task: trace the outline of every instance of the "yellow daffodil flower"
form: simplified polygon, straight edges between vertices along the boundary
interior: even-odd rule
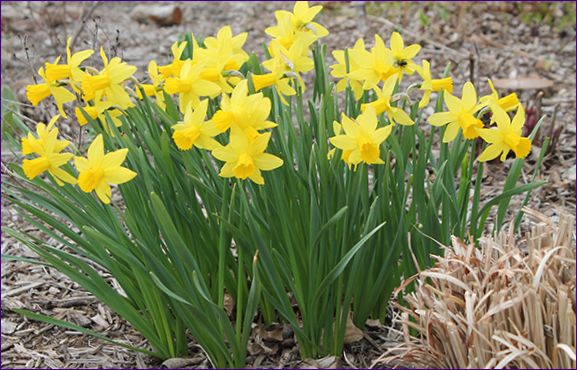
[[[398,78],[397,75],[393,75],[386,80],[381,91],[377,86],[374,90],[377,95],[377,100],[361,106],[361,110],[364,111],[370,107],[374,109],[377,115],[386,112],[390,120],[393,124],[396,123],[403,125],[413,125],[414,122],[407,113],[400,108],[391,106],[392,95]]]
[[[293,13],[291,13],[291,21],[296,28],[298,28],[311,22],[322,9],[323,7],[319,5],[311,7],[309,7],[308,1],[296,1],[293,9]]]
[[[297,1],[292,12],[281,10],[275,12],[275,16],[277,24],[266,29],[265,33],[277,40],[283,47],[289,49],[295,41],[308,34],[314,36],[315,40],[326,36],[330,33],[323,26],[313,21],[316,15],[322,10],[322,6],[317,6],[309,7],[307,1]]]
[[[342,153],[341,158],[350,168],[353,164],[349,162],[351,152],[354,151],[349,149],[350,150],[343,150]],[[340,135],[342,131],[342,126],[339,122],[335,121],[333,121],[333,134],[336,136]],[[337,148],[333,148],[331,149],[330,149],[327,155],[327,159],[330,160],[334,157]]]
[[[114,57],[109,61],[102,47],[100,53],[104,66],[102,71],[96,75],[85,74],[81,84],[83,96],[86,101],[91,100],[102,100],[104,96],[109,101],[122,107],[128,107],[133,105],[127,92],[124,88],[123,83],[135,73],[137,68],[124,62],[118,57]]]
[[[213,67],[207,67],[203,68],[200,74],[200,78],[207,81],[212,82],[218,85],[222,92],[226,93],[230,93],[232,91],[233,87],[228,83],[228,79],[224,76],[223,71],[223,66],[222,62],[219,66]]]
[[[459,132],[459,128],[463,130],[463,136],[467,139],[473,139],[479,136],[478,130],[484,127],[482,121],[474,116],[479,108],[477,104],[477,95],[473,84],[469,81],[463,86],[462,93],[462,98],[460,99],[447,92],[444,95],[444,101],[449,111],[447,112],[439,112],[432,114],[429,118],[429,123],[434,126],[443,126],[448,124],[443,137],[443,142],[449,142],[455,139]]]
[[[272,52],[273,58],[263,62],[263,67],[272,72],[280,65],[285,75],[292,75],[297,79],[304,91],[304,83],[300,74],[308,72],[314,69],[314,63],[308,54],[310,44],[307,44],[312,41],[303,38],[293,43],[289,49],[284,48],[281,44],[273,40],[270,45]]]
[[[266,87],[275,86],[283,104],[288,104],[286,96],[296,95],[296,91],[290,85],[290,79],[296,79],[304,91],[304,82],[300,74],[314,69],[314,63],[310,56],[310,47],[316,40],[327,35],[328,31],[323,27],[312,20],[321,11],[322,6],[309,7],[308,2],[296,2],[292,13],[287,11],[281,10],[275,12],[275,17],[277,21],[277,25],[266,29],[265,32],[273,38],[268,47],[271,59],[263,62],[263,66],[271,73],[252,77],[256,91]]]
[[[175,42],[171,47],[171,51],[173,56],[173,60],[170,64],[163,66],[159,66],[158,70],[161,75],[165,78],[174,77],[179,77],[182,66],[184,64],[184,60],[180,60],[184,51],[187,46],[187,42]]]
[[[330,160],[334,157],[334,155],[336,152],[336,148],[333,148],[329,149],[329,150],[327,154],[327,159]]]
[[[288,48],[286,48],[276,40],[272,40],[269,46],[273,59],[263,62],[263,66],[271,71],[275,68],[271,68],[272,61],[275,57],[280,59],[285,63],[286,72],[305,73],[314,69],[314,63],[310,55],[309,47],[314,41],[314,39],[310,37],[304,37],[297,40]]]
[[[87,157],[74,157],[74,163],[79,173],[78,184],[81,190],[88,193],[94,191],[100,200],[105,204],[109,204],[111,196],[111,184],[123,184],[133,179],[137,174],[131,170],[121,166],[129,152],[126,148],[105,154],[104,149],[103,138],[100,133],[91,144],[87,152]]]
[[[382,81],[386,81],[390,77],[398,73],[398,71],[394,66],[394,62],[393,53],[385,45],[383,40],[377,35],[375,35],[375,44],[370,52],[363,49],[353,49],[349,50],[349,59],[359,67],[348,74],[349,79],[363,82],[363,90],[369,90]]]
[[[417,44],[410,45],[405,48],[403,40],[401,36],[398,32],[393,32],[390,39],[390,47],[394,61],[394,65],[400,72],[408,75],[412,75],[416,69],[416,64],[411,60],[416,56],[420,50],[421,46]]]
[[[200,102],[200,97],[209,97],[213,98],[217,96],[221,93],[221,89],[219,85],[215,83],[202,78],[201,74],[204,68],[204,63],[197,63],[187,60],[182,67],[178,78],[172,77],[165,80],[165,91],[169,94],[179,94],[179,105],[181,112],[184,112],[190,103],[194,109]]]
[[[121,110],[117,108],[109,107],[109,108],[101,110],[98,116],[103,127],[106,133],[114,137],[114,133],[110,127],[107,120],[106,121],[106,116],[105,111],[116,128],[121,127],[123,123],[120,117],[124,114]],[[101,108],[96,108],[99,109]]]
[[[496,104],[498,105],[507,112],[514,110],[521,104],[516,93],[512,93],[505,96],[501,98],[495,88],[491,80],[489,78],[488,81],[492,93],[486,96],[480,97],[479,102],[482,107],[489,106]]]
[[[124,114],[118,107],[115,107],[111,102],[103,101],[96,101],[91,105],[87,105],[82,108],[86,114],[90,116],[93,119],[99,119],[105,131],[110,135],[114,135],[113,131],[110,128],[106,119],[106,112],[115,126],[116,127],[122,126],[123,121],[119,118]],[[75,114],[80,127],[85,125],[89,122],[83,113],[79,106],[75,110]]]
[[[96,107],[98,106],[92,105],[85,105],[87,106],[80,107],[76,107],[75,110],[75,115],[78,122],[80,126],[85,126],[88,122],[88,120],[82,110],[92,119],[96,119],[102,114],[103,110],[107,109],[108,107],[104,108],[101,110]]]
[[[208,105],[208,100],[203,100],[193,112],[192,105],[186,109],[183,120],[172,127],[174,130],[172,137],[175,143],[180,150],[189,150],[194,146],[200,149],[204,149],[211,150],[220,145],[213,137],[219,133],[213,123],[205,121]]]
[[[164,79],[162,75],[158,72],[158,67],[156,61],[153,60],[149,62],[148,69],[148,74],[152,84],[142,84],[139,86],[143,89],[146,96],[155,96],[157,105],[164,110],[166,106],[164,98],[164,94],[163,89]],[[143,97],[140,89],[136,88],[136,92],[139,99],[143,99]]]
[[[264,180],[261,171],[269,171],[282,166],[283,160],[271,154],[265,153],[271,134],[269,133],[260,134],[253,138],[248,136],[243,132],[239,130],[231,131],[231,136],[230,143],[226,146],[222,146],[218,147],[212,151],[213,156],[218,159],[225,162],[218,175],[225,178],[235,177],[243,180],[248,178],[257,184],[264,185]]]
[[[63,186],[64,183],[75,184],[76,179],[60,167],[64,165],[73,157],[73,153],[61,153],[65,148],[69,146],[70,142],[66,140],[58,140],[58,129],[53,126],[59,116],[55,116],[47,126],[42,123],[38,124],[36,129],[38,137],[36,138],[29,132],[27,138],[22,138],[22,153],[26,155],[34,153],[39,155],[34,159],[24,159],[22,167],[25,174],[31,180],[43,173],[47,171],[59,186]]]
[[[523,158],[527,156],[531,149],[531,144],[530,139],[522,136],[522,129],[525,122],[525,111],[521,104],[512,121],[504,109],[499,104],[492,104],[490,107],[493,119],[496,123],[496,128],[479,130],[479,134],[486,142],[490,144],[481,154],[477,160],[483,162],[491,160],[500,155],[500,160],[504,162],[510,150],[514,152],[517,158]]]
[[[37,106],[41,101],[50,96],[53,96],[59,112],[61,116],[66,118],[67,116],[63,108],[64,104],[74,101],[76,99],[75,95],[64,87],[55,82],[50,82],[46,80],[44,69],[40,68],[38,72],[43,81],[42,83],[30,85],[26,86],[26,96],[33,106]]]
[[[359,100],[362,96],[363,92],[362,83],[356,80],[349,79],[349,73],[360,69],[359,65],[349,56],[348,61],[348,71],[347,68],[346,50],[334,50],[332,54],[337,63],[330,66],[331,70],[331,75],[336,78],[340,79],[336,85],[337,92],[341,92],[345,90],[347,86],[350,86],[354,93],[356,99]],[[363,39],[358,39],[352,49],[353,50],[365,50],[365,45]]]
[[[285,76],[284,69],[284,63],[278,59],[274,59],[277,63],[273,66],[269,66],[273,69],[270,73],[259,75],[252,75],[252,79],[255,91],[259,91],[267,87],[275,87],[276,90],[283,104],[288,105],[288,103],[285,97],[295,95],[296,93],[295,89],[290,84],[291,78]]]
[[[240,73],[237,72],[248,59],[248,54],[242,49],[247,37],[247,33],[242,33],[233,37],[231,28],[228,25],[219,30],[216,37],[207,37],[204,41],[205,47],[197,47],[194,54],[193,63],[204,63],[204,68],[201,73],[201,78],[218,84],[224,93],[231,93],[234,85],[239,82]]]
[[[199,47],[200,59],[212,59],[216,62],[223,64],[223,70],[239,70],[244,63],[248,60],[249,56],[243,49],[243,47],[247,39],[248,33],[244,32],[233,37],[231,26],[225,26],[220,29],[215,37],[207,37],[204,41],[205,49]]]
[[[46,78],[48,82],[52,82],[65,79],[69,79],[79,83],[82,79],[85,72],[81,70],[80,65],[83,61],[89,58],[93,54],[94,50],[85,50],[72,54],[70,48],[72,38],[68,37],[66,46],[67,62],[63,64],[58,64],[58,62],[45,64]]]
[[[298,30],[305,28],[311,31],[315,35],[317,39],[327,36],[329,32],[325,28],[319,24],[313,21],[316,16],[321,11],[323,7],[319,5],[311,7],[310,8],[307,1],[296,1],[291,15],[290,19],[294,27]]]
[[[267,34],[286,48],[289,48],[293,44],[295,40],[302,36],[302,32],[297,31],[294,27],[291,21],[291,17],[292,13],[283,10],[275,11],[275,16],[277,23],[277,25],[269,27],[265,29],[265,33]]]
[[[421,68],[418,65],[416,69],[419,74],[423,80],[421,84],[420,90],[424,92],[422,98],[419,103],[418,107],[421,109],[427,106],[430,100],[430,96],[432,92],[442,91],[453,92],[453,82],[452,77],[448,77],[440,79],[432,79],[430,69],[430,65],[427,60],[423,60]]]
[[[58,135],[58,129],[54,128],[55,123],[60,117],[60,115],[55,115],[50,121],[48,125],[41,122],[37,124],[36,128],[37,138],[29,131],[27,137],[21,138],[22,150],[22,154],[26,155],[34,153],[41,155],[42,149],[45,145],[44,140],[51,135]],[[68,146],[70,142],[66,140],[57,140],[54,147],[54,152],[60,152]]]
[[[347,164],[351,164],[356,165],[362,162],[369,164],[380,164],[384,163],[380,156],[380,145],[387,139],[391,132],[393,125],[388,125],[381,128],[377,128],[378,122],[376,113],[373,107],[368,107],[365,111],[354,120],[342,114],[342,127],[344,130],[344,134],[338,135],[330,138],[330,143],[336,147],[344,151],[350,151],[347,159],[343,158]]]
[[[216,112],[212,118],[212,120],[219,134],[224,132],[230,128],[245,131],[246,134],[252,136],[256,135],[258,130],[276,127],[277,125],[273,122],[267,120],[271,109],[271,103],[269,99],[265,97],[260,93],[248,95],[248,84],[246,80],[242,80],[235,88],[230,96],[224,94],[221,101],[220,110]]]

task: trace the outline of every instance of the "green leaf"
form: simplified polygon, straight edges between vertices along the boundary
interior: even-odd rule
[[[385,225],[385,221],[372,230],[369,234],[365,235],[362,239],[357,242],[333,269],[329,272],[320,285],[316,292],[315,296],[319,296],[326,290],[327,286],[333,282],[344,270],[352,259],[372,236],[382,227]]]

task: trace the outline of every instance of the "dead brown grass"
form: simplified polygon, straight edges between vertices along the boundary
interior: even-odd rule
[[[433,368],[575,368],[576,323],[575,306],[575,217],[565,214],[557,225],[542,214],[527,209],[533,225],[525,239],[519,241],[512,232],[495,239],[482,239],[479,248],[465,244],[455,238],[443,257],[438,257],[435,266],[413,277],[404,286],[414,283],[415,290],[405,296],[408,308],[398,304],[404,335],[404,343],[381,356],[373,365],[415,366]]]

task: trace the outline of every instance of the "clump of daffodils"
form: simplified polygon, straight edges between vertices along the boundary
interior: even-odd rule
[[[141,76],[134,65],[103,50],[73,50],[69,41],[62,55],[39,68],[40,82],[27,88],[27,96],[33,105],[55,102],[59,113],[21,138],[23,162],[5,191],[21,213],[70,251],[52,247],[51,242],[7,228],[14,237],[109,306],[147,339],[153,356],[163,359],[187,356],[189,334],[199,343],[214,368],[245,367],[255,314],[266,324],[280,319],[292,327],[302,359],[341,354],[350,326],[362,327],[368,318],[384,320],[392,290],[416,271],[426,267],[452,235],[474,242],[490,228],[498,232],[509,214],[511,197],[528,193],[545,182],[539,180],[518,186],[524,160],[514,160],[501,195],[482,194],[483,161],[528,156],[532,139],[522,135],[526,112],[515,94],[503,95],[489,82],[490,94],[482,97],[473,83],[435,74],[430,62],[420,57],[421,46],[408,42],[398,33],[357,40],[351,48],[333,51],[334,62],[326,63],[327,49],[321,42],[329,33],[318,21],[322,6],[297,1],[290,11],[278,11],[265,33],[269,36],[262,59],[243,50],[249,34],[224,25],[215,35],[203,38],[189,34],[169,46],[171,55],[161,60],[140,61],[147,67]],[[69,114],[79,124],[76,143],[62,138],[59,118]],[[120,293],[99,276],[101,268],[122,285]],[[233,301],[233,313],[226,309],[226,297]],[[426,113],[434,103],[434,114]]]
[[[447,143],[455,140],[460,132],[466,140],[474,140],[481,136],[489,145],[477,160],[482,161],[491,160],[499,156],[503,162],[510,151],[514,152],[517,158],[524,158],[530,152],[531,144],[528,138],[522,137],[522,130],[525,120],[525,111],[514,93],[501,98],[489,79],[492,94],[478,98],[474,85],[469,81],[464,84],[460,98],[453,95],[453,81],[452,77],[432,78],[429,61],[423,59],[419,65],[414,60],[420,50],[420,45],[414,44],[405,47],[404,41],[399,33],[393,31],[387,48],[381,36],[375,35],[374,46],[368,50],[363,40],[359,39],[351,49],[333,51],[333,56],[337,63],[331,66],[331,75],[339,79],[336,85],[337,92],[345,91],[348,87],[352,90],[356,99],[360,101],[366,91],[372,91],[373,98],[370,102],[362,104],[363,115],[372,114],[377,116],[383,115],[384,128],[395,124],[413,125],[415,121],[399,106],[405,94],[395,93],[404,75],[412,75],[416,72],[421,78],[419,90],[423,92],[417,108],[424,108],[429,104],[431,94],[435,92],[443,94],[446,111],[432,114],[427,121],[432,125],[439,127],[446,126],[443,136],[443,142]],[[350,157],[350,146],[344,146],[340,132],[335,130],[331,143],[336,147],[343,150],[342,160],[349,165],[362,162],[368,164],[379,163],[370,155]],[[378,143],[368,135],[364,134],[355,141],[358,146]],[[481,119],[488,112],[492,117],[491,122],[494,126],[486,127]],[[507,112],[517,111],[512,122]],[[335,127],[341,127],[348,118],[344,116],[342,124],[337,122]],[[355,137],[346,132],[351,144]],[[376,122],[376,117],[371,119]]]
[[[22,138],[22,155],[36,154],[35,159],[23,159],[23,171],[30,180],[47,171],[59,186],[64,186],[65,184],[78,185],[82,191],[89,193],[94,191],[100,200],[106,204],[110,203],[111,193],[110,184],[121,184],[129,181],[136,176],[135,172],[121,166],[129,150],[122,149],[105,154],[102,135],[98,135],[87,150],[87,158],[76,156],[72,153],[63,151],[71,145],[70,141],[58,139],[58,129],[54,125],[59,116],[55,116],[47,126],[43,123],[39,123],[36,128],[37,134],[36,138],[31,132],[27,137]],[[78,172],[78,179],[63,167],[73,158]]]
[[[307,1],[296,2],[292,13],[284,10],[275,11],[277,25],[269,27],[265,31],[272,39],[267,46],[271,58],[263,62],[263,66],[269,73],[252,76],[254,87],[257,92],[267,87],[274,87],[284,103],[287,104],[285,97],[295,95],[295,86],[303,90],[305,85],[301,75],[314,69],[314,63],[311,57],[311,46],[318,40],[328,35],[328,31],[321,25],[313,21],[317,14],[322,10],[322,6],[309,7]]]
[[[271,101],[262,91],[273,89],[284,104],[289,104],[287,98],[302,93],[305,89],[303,75],[315,69],[311,51],[319,39],[328,36],[329,32],[314,20],[323,6],[309,6],[307,1],[298,1],[292,11],[275,11],[276,24],[265,30],[271,39],[267,46],[268,59],[261,63],[265,73],[254,74],[243,69],[250,56],[242,49],[248,37],[246,32],[234,35],[230,26],[225,26],[213,37],[207,37],[201,44],[193,35],[190,42],[176,42],[171,46],[172,60],[160,65],[153,59],[148,65],[148,82],[140,83],[133,77],[137,69],[116,57],[110,58],[100,48],[101,70],[83,65],[94,53],[92,49],[72,53],[68,39],[65,62],[60,57],[38,69],[42,82],[27,87],[26,94],[32,104],[37,105],[48,97],[53,97],[61,116],[66,117],[64,106],[75,101],[82,102],[74,108],[78,125],[100,124],[107,135],[114,135],[110,122],[119,128],[123,123],[123,115],[145,96],[154,98],[160,109],[166,109],[165,95],[176,97],[182,120],[173,123],[171,135],[175,145],[180,151],[207,150],[221,163],[220,176],[227,178],[249,179],[260,186],[266,183],[261,172],[269,171],[291,162],[291,158],[281,158],[267,151],[277,124],[271,121]],[[408,92],[398,91],[401,80],[419,78],[415,85],[422,95],[416,107],[421,109],[427,106],[433,93],[441,94],[447,110],[432,114],[428,119],[429,124],[444,128],[443,143],[451,142],[461,135],[466,140],[482,139],[488,144],[477,160],[486,161],[499,157],[503,162],[511,151],[518,159],[527,156],[531,148],[530,139],[521,136],[526,114],[515,93],[501,98],[490,81],[491,95],[479,97],[473,84],[465,81],[459,97],[454,95],[454,80],[449,76],[434,78],[431,74],[430,61],[417,59],[421,46],[417,44],[406,45],[400,33],[392,32],[387,44],[379,35],[375,35],[373,45],[369,48],[361,38],[351,48],[332,51],[336,63],[331,66],[331,75],[336,78],[336,93],[351,89],[362,110],[357,117],[342,116],[341,122],[333,122],[333,136],[327,140],[333,145],[328,154],[329,161],[339,149],[341,159],[349,166],[356,168],[359,164],[382,165],[383,144],[394,131],[395,125],[415,125],[415,119],[406,111],[411,102]],[[57,139],[56,116],[48,125],[38,124],[36,138],[31,132],[22,141],[23,155],[35,155],[34,159],[25,159],[23,165],[26,176],[32,179],[46,172],[60,185],[76,185],[86,192],[94,192],[105,204],[111,201],[111,184],[122,184],[132,179],[137,174],[121,166],[127,153],[127,148],[104,154],[102,135],[97,136],[89,147],[86,159],[65,149],[70,148],[69,141]],[[66,164],[74,158],[76,171]],[[485,115],[491,118],[487,126],[482,119]],[[185,50],[191,50],[185,59]]]

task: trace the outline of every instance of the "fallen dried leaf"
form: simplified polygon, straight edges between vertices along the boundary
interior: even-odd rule
[[[279,324],[275,323],[267,326],[259,325],[257,328],[257,333],[263,340],[268,341],[281,342],[288,338],[292,336],[292,331],[288,325]]]
[[[304,369],[304,368],[317,369],[335,369],[339,367],[340,361],[339,357],[335,356],[327,356],[320,359],[305,359],[299,368]]]
[[[349,318],[347,322],[346,330],[345,333],[344,342],[345,344],[349,344],[354,343],[360,341],[363,337],[363,331],[356,326],[353,322],[351,318]]]
[[[171,369],[178,368],[182,368],[193,365],[196,365],[200,363],[204,360],[204,356],[199,355],[191,358],[171,358],[164,361],[161,365],[162,368],[167,368]]]
[[[227,313],[228,316],[231,316],[234,308],[234,301],[232,297],[227,293],[225,293],[224,298],[224,308]]]
[[[493,81],[495,88],[499,89],[518,90],[535,90],[551,88],[555,83],[551,80],[540,77],[516,77],[518,78],[504,79],[494,79]]]
[[[173,5],[160,5],[156,6],[144,5],[138,5],[131,12],[131,17],[138,22],[143,23],[148,23],[153,22],[160,26],[167,26],[178,25],[182,23],[182,11],[180,7]]]

